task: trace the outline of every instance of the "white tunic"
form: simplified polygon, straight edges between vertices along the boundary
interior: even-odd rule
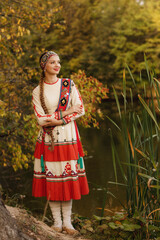
[[[85,171],[84,162],[82,167],[77,161],[79,157],[78,148],[78,144],[76,128],[74,120],[80,117],[85,113],[83,104],[82,99],[77,88],[71,79],[71,86],[68,104],[66,109],[72,106],[79,104],[82,108],[82,114],[74,113],[68,116],[64,117],[66,124],[61,126],[57,126],[53,129],[53,133],[55,145],[53,153],[49,149],[51,141],[51,137],[47,134],[44,135],[43,127],[46,119],[53,118],[58,119],[57,108],[59,104],[61,92],[61,79],[58,79],[56,83],[52,84],[44,83],[44,100],[49,114],[45,114],[40,101],[40,88],[38,85],[33,91],[32,99],[35,115],[40,126],[40,130],[38,135],[35,152],[34,176],[33,185],[33,196],[39,197],[40,196],[47,196],[48,199],[53,200],[62,200],[66,201],[72,199],[79,199],[81,194],[88,194],[88,186]],[[42,142],[42,137],[44,137],[44,152],[45,172],[42,172],[41,160]],[[60,185],[57,189],[57,181]],[[66,97],[68,95],[63,95]]]

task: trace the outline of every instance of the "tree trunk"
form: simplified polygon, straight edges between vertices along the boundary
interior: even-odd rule
[[[34,240],[30,238],[30,237],[23,233],[19,230],[15,220],[10,214],[8,210],[6,208],[2,201],[1,196],[0,194],[0,240]]]

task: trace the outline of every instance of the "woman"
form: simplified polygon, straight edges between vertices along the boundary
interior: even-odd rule
[[[64,230],[69,234],[77,234],[71,223],[71,219],[72,199],[80,199],[81,195],[85,195],[89,193],[89,191],[83,160],[84,155],[79,137],[79,134],[75,120],[85,114],[81,97],[74,83],[71,79],[61,79],[57,77],[61,67],[60,63],[60,59],[57,53],[50,51],[41,55],[40,60],[40,65],[42,69],[42,73],[40,83],[33,91],[32,100],[35,114],[38,122],[41,127],[38,135],[34,157],[35,155],[33,185],[32,192],[33,196],[38,197],[46,196],[49,201],[49,203],[54,220],[53,229],[59,232]]]

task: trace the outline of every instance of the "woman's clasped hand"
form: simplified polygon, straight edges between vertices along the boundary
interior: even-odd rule
[[[82,106],[80,104],[76,104],[78,105],[75,105],[69,108],[69,109],[62,112],[63,117],[64,117],[73,113],[76,113],[81,114],[82,112]],[[62,125],[63,123],[63,121],[62,120],[58,120],[54,118],[51,117],[51,118],[46,119],[45,121],[46,123],[42,126],[44,127],[55,126]]]

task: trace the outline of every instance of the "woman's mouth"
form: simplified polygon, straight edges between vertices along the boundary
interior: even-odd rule
[[[58,71],[59,71],[59,68],[57,68],[53,70]]]

